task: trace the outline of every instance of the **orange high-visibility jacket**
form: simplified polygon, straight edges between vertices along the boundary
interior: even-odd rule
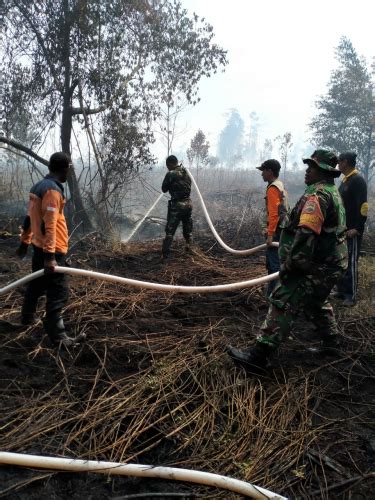
[[[267,224],[267,234],[272,237],[276,232],[281,221],[280,219],[284,217],[288,209],[288,200],[287,193],[282,182],[277,179],[267,186],[266,196]]]
[[[56,252],[66,254],[68,249],[68,232],[65,217],[63,212],[65,204],[64,187],[53,175],[48,174],[45,178],[33,186],[30,191],[29,200],[28,214],[24,222],[21,235],[21,242],[27,244],[34,243],[32,244],[42,249],[45,254],[53,255]]]

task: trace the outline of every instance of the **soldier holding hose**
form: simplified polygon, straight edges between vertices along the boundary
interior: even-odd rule
[[[168,203],[168,207],[167,224],[165,229],[166,235],[162,247],[162,255],[164,259],[168,258],[174,235],[181,221],[183,228],[183,233],[186,243],[186,250],[191,251],[193,222],[192,221],[192,202],[190,198],[191,190],[191,180],[187,172],[182,166],[178,164],[178,160],[175,155],[170,155],[166,160],[166,164],[168,171],[162,183],[162,189],[163,193],[170,192],[171,198]]]

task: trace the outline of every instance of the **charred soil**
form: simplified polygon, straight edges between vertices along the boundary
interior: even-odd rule
[[[318,342],[310,323],[302,317],[275,359],[267,375],[260,379],[235,368],[223,350],[227,344],[243,347],[253,343],[267,308],[263,287],[257,287],[230,293],[184,295],[132,288],[80,278],[70,278],[71,298],[63,316],[71,333],[85,332],[88,340],[76,349],[53,349],[44,335],[41,320],[29,328],[12,328],[18,319],[22,297],[22,288],[1,297],[0,402],[0,450],[44,455],[173,466],[219,473],[245,480],[292,498],[367,499],[372,497],[375,485],[375,351],[373,303],[375,259],[368,256],[362,260],[360,300],[354,308],[348,310],[335,303],[342,342],[341,352],[334,357],[316,359],[305,350]],[[194,253],[188,256],[177,242],[170,260],[164,263],[160,260],[160,241],[111,246],[95,237],[89,237],[74,245],[70,259],[73,266],[154,282],[188,285],[203,285],[236,282],[265,274],[263,256],[237,258],[218,249],[211,239],[200,238]],[[146,498],[241,498],[234,494],[191,484],[87,474],[58,473],[0,466],[0,497],[14,499],[49,498],[53,499]],[[18,238],[9,236],[0,242],[1,286],[29,273],[30,262],[20,262],[13,257]]]

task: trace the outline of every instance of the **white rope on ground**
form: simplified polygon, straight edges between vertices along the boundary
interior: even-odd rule
[[[203,286],[192,286],[172,285],[143,281],[81,269],[67,267],[55,266],[55,272],[77,276],[84,276],[88,278],[92,278],[104,281],[108,281],[121,284],[144,289],[151,289],[163,292],[188,293],[208,293],[225,292],[247,288],[269,282],[278,278],[279,273],[275,273],[257,278],[244,281],[227,284]],[[0,289],[0,295],[4,295],[14,289],[44,275],[44,268],[26,276]]]
[[[46,468],[51,470],[79,472],[95,472],[103,474],[142,477],[150,477],[188,482],[205,485],[221,489],[232,491],[245,496],[259,500],[269,499],[280,500],[287,500],[286,497],[276,494],[268,490],[243,481],[212,473],[192,470],[158,466],[135,464],[124,464],[113,462],[109,462],[89,460],[83,460],[55,457],[49,457],[6,452],[0,452],[0,463],[4,464],[38,468]]]
[[[240,255],[244,256],[253,254],[267,247],[267,244],[262,244],[250,249],[239,250],[233,249],[226,244],[221,238],[217,232],[212,222],[197,184],[193,176],[189,170],[184,166],[195,188],[205,216],[209,226],[213,234],[220,245],[226,250],[231,253],[235,255]],[[272,242],[272,246],[277,247],[280,245],[276,242]]]

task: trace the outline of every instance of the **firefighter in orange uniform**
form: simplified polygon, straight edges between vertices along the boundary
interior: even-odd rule
[[[16,253],[21,258],[25,256],[31,243],[33,249],[32,266],[32,272],[44,269],[45,274],[29,283],[25,292],[21,315],[21,324],[30,325],[34,323],[39,298],[46,294],[46,312],[44,320],[44,328],[53,345],[74,345],[78,341],[67,335],[61,313],[63,308],[67,303],[69,293],[67,275],[55,272],[55,266],[64,266],[66,262],[66,256],[68,248],[68,232],[64,213],[65,197],[63,185],[66,181],[71,164],[70,158],[63,152],[55,152],[50,158],[48,169],[49,173],[40,181],[33,186],[30,191],[28,213],[24,221],[21,234],[21,243]]]

